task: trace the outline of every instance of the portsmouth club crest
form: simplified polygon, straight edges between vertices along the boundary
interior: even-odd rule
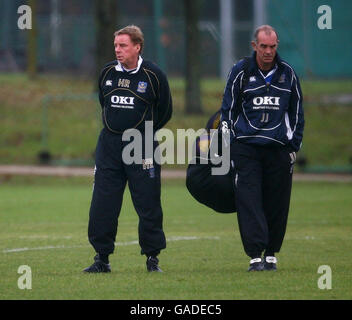
[[[137,92],[144,93],[146,92],[147,86],[147,82],[140,81],[138,84]]]
[[[281,75],[278,81],[280,83],[284,83],[285,81],[285,74],[281,74]]]

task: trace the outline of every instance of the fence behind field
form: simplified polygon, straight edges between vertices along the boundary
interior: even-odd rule
[[[347,0],[327,0],[322,4],[320,0],[290,0],[286,1],[272,0],[233,1],[229,0],[209,1],[201,0],[200,20],[198,24],[201,48],[202,76],[220,77],[224,74],[222,64],[224,59],[235,61],[251,52],[250,42],[253,31],[258,24],[267,23],[273,25],[278,31],[280,38],[279,53],[293,65],[301,77],[352,77],[352,65],[347,62],[351,52],[351,40],[352,23],[349,16],[352,9],[352,2]],[[95,45],[95,24],[93,0],[77,0],[73,1],[57,0],[37,0],[37,55],[39,72],[70,72],[88,74],[93,72]],[[133,23],[141,26],[145,34],[146,45],[144,55],[149,59],[157,62],[170,75],[184,76],[185,72],[185,24],[183,3],[170,0],[146,0],[142,1],[118,2],[118,20],[115,28]],[[17,26],[18,8],[24,2],[20,0],[0,0],[0,71],[24,71],[26,66],[27,31],[20,30]],[[319,12],[320,5],[327,5],[331,10],[331,29],[320,29],[318,23],[325,11]],[[230,16],[221,11],[221,3],[227,3],[230,7]],[[225,32],[224,25],[231,27],[231,32]],[[228,24],[223,24],[224,19],[229,19]],[[229,53],[224,57],[224,47]],[[225,69],[230,67],[227,62]]]

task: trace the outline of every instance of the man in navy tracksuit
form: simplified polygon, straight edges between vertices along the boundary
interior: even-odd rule
[[[100,134],[96,150],[96,161],[94,187],[89,215],[88,238],[96,252],[93,264],[83,271],[92,273],[110,272],[109,255],[113,253],[118,224],[118,219],[121,209],[124,191],[127,181],[130,190],[133,203],[139,217],[139,223],[138,228],[141,253],[147,256],[147,271],[160,271],[157,255],[166,247],[166,242],[162,224],[163,218],[160,196],[160,161],[155,161],[154,152],[158,145],[154,138],[155,131],[163,127],[170,119],[172,112],[172,100],[167,79],[163,72],[154,64],[145,60],[141,56],[144,43],[143,32],[137,26],[128,26],[114,33],[114,40],[115,52],[117,60],[109,63],[103,68],[99,80],[99,98],[102,109],[102,115],[104,126]],[[123,139],[123,134],[130,131],[141,133],[140,159],[131,163],[130,155],[135,156],[138,152],[137,148],[131,152],[124,153],[124,148],[134,142]],[[152,121],[152,134],[148,136],[145,129],[147,121]],[[147,150],[148,141],[151,146],[151,150]]]
[[[234,65],[230,73],[224,93],[221,111],[221,129],[223,133],[231,133],[231,160],[234,167],[234,179],[235,195],[240,233],[245,252],[251,258],[249,271],[276,270],[277,259],[274,254],[279,252],[284,238],[288,216],[291,190],[293,165],[302,142],[304,123],[302,96],[299,80],[292,67],[281,59],[276,51],[278,44],[277,32],[271,27],[266,25],[258,28],[255,33],[255,40],[251,42],[254,50],[252,57],[243,59]]]

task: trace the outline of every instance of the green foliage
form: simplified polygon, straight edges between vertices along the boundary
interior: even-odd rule
[[[0,163],[19,163],[30,164],[38,162],[37,155],[41,150],[46,149],[52,154],[55,160],[72,159],[80,159],[92,162],[98,134],[101,127],[100,108],[98,101],[92,94],[94,81],[81,78],[74,79],[67,76],[41,75],[34,80],[30,80],[23,74],[0,74],[0,95],[2,116],[0,120],[2,131],[0,138]],[[350,139],[352,132],[351,126],[352,120],[351,101],[343,105],[338,103],[340,97],[351,92],[352,80],[346,80],[326,81],[302,81],[306,124],[302,150],[301,154],[306,156],[310,165],[325,165],[346,166],[350,164],[352,153]],[[205,112],[201,115],[184,115],[184,97],[185,85],[183,79],[170,79],[170,86],[172,91],[174,106],[174,115],[166,127],[172,130],[176,134],[177,129],[185,129],[192,128],[196,130],[204,127],[209,117],[220,108],[225,82],[217,79],[204,79],[201,84],[202,98],[203,107]],[[47,127],[47,135],[44,134]]]

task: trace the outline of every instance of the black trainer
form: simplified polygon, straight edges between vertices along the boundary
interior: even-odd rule
[[[98,253],[94,258],[94,262],[95,261],[90,267],[88,267],[82,271],[89,273],[107,273],[111,272],[111,269],[110,264],[104,263],[100,258]]]
[[[146,264],[148,272],[162,272],[162,271],[158,265],[159,261],[157,257],[153,256],[149,256],[147,259]]]
[[[275,256],[265,256],[264,258],[263,265],[263,269],[267,271],[276,271],[277,269],[276,263],[277,265],[277,260]]]
[[[263,266],[262,259],[260,258],[255,258],[250,260],[250,265],[248,269],[248,271],[263,271]]]

